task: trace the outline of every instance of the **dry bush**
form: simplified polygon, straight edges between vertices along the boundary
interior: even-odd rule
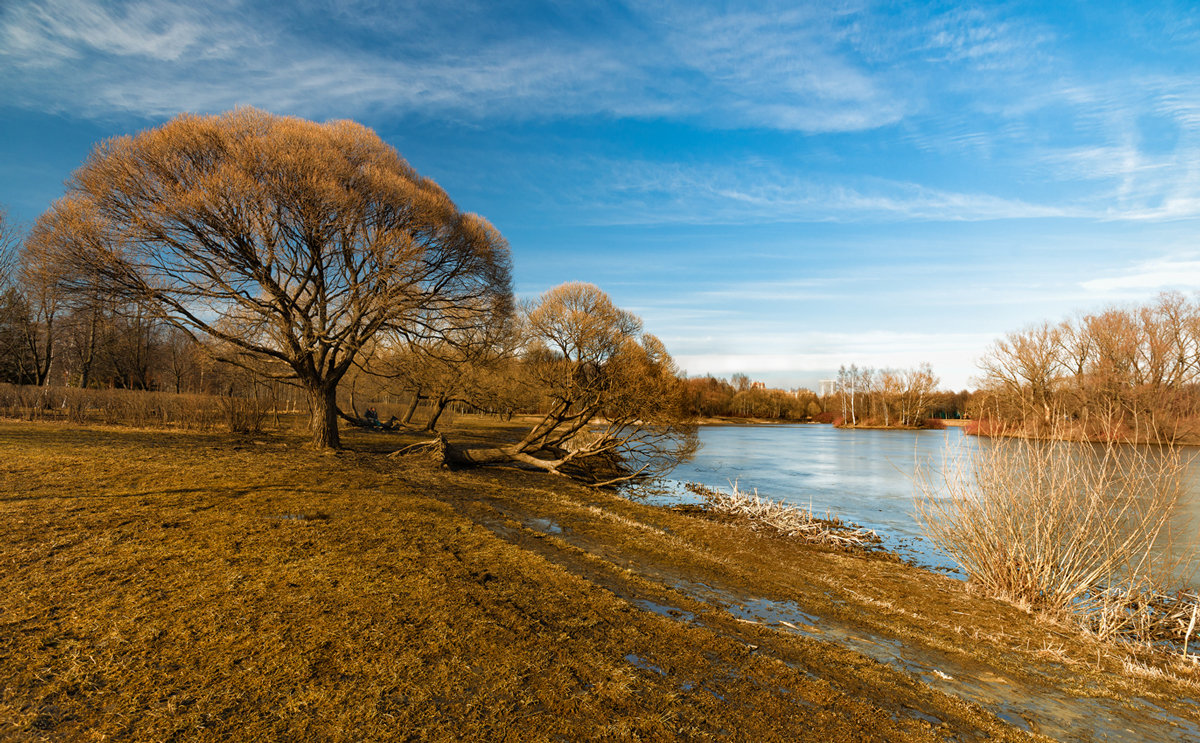
[[[220,397],[220,408],[224,415],[224,419],[229,431],[233,433],[256,433],[261,431],[269,410],[262,400],[256,397],[251,398],[231,396]]]
[[[1175,589],[1191,565],[1192,555],[1182,555],[1172,535],[1172,523],[1182,494],[1185,463],[1175,446],[1127,446],[1111,441],[1099,444],[1023,439],[997,439],[966,446],[946,458],[944,490],[934,483],[927,468],[917,469],[917,513],[927,536],[968,574],[970,582],[991,595],[1073,623],[1094,636],[1150,642],[1182,642],[1197,597]]]
[[[842,546],[874,546],[881,542],[876,532],[846,524],[839,518],[828,515],[824,518],[815,517],[811,511],[788,503],[761,497],[756,490],[752,494],[740,490],[735,481],[728,492],[695,483],[687,483],[685,487],[703,498],[705,508],[711,512],[746,521],[753,530],[766,530],[782,536],[801,539],[809,543]]]

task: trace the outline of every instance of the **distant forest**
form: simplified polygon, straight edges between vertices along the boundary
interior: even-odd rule
[[[968,391],[954,392],[935,390],[936,380],[926,367],[907,371],[879,370],[853,366],[842,368],[831,392],[823,396],[807,388],[787,390],[767,387],[743,374],[735,374],[730,380],[708,376],[684,379],[687,398],[693,414],[703,418],[718,417],[830,423],[841,425],[920,426],[926,419],[953,419],[965,417],[971,397]]]

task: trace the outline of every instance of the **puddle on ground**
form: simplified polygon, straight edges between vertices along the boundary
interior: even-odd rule
[[[1021,729],[1064,741],[1108,741],[1112,743],[1141,743],[1145,741],[1177,741],[1181,743],[1200,743],[1200,724],[1179,717],[1146,700],[1137,697],[1123,705],[1112,700],[1074,697],[1052,686],[1036,686],[1000,676],[985,667],[967,667],[960,661],[932,650],[909,647],[896,640],[885,638],[836,620],[817,617],[800,609],[794,602],[754,598],[737,598],[712,585],[659,574],[676,590],[694,600],[722,607],[736,618],[822,641],[833,642],[915,675],[931,687],[986,708],[1001,719]],[[695,613],[629,595],[625,598],[641,608],[678,621],[696,622]],[[562,527],[551,519],[535,518],[522,522],[526,527],[544,534],[564,534]],[[502,537],[514,542],[518,534],[510,527],[486,518],[482,523]],[[632,653],[624,659],[640,669],[666,675],[663,669]],[[908,710],[915,716],[938,725],[941,721],[918,710]],[[720,693],[702,684],[698,686],[722,700]],[[807,668],[795,669],[815,678]],[[687,690],[697,687],[688,682]]]
[[[694,613],[690,612],[671,606],[644,599],[635,599],[629,599],[634,604],[639,607],[660,615],[666,617],[680,620],[686,622],[692,622],[695,618]]]
[[[624,660],[638,668],[656,673],[662,676],[667,676],[666,672],[660,667],[637,655],[632,653],[624,656]]]
[[[547,518],[533,518],[522,523],[532,530],[545,534],[558,535],[563,533],[563,528],[556,522]]]

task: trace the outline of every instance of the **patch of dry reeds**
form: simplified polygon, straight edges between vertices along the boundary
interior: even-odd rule
[[[754,530],[767,531],[780,536],[799,539],[811,543],[847,547],[865,547],[878,545],[881,541],[876,532],[845,523],[837,517],[828,515],[824,518],[814,516],[811,511],[782,501],[776,501],[759,495],[756,488],[753,493],[740,490],[737,483],[733,481],[728,492],[696,483],[687,483],[686,488],[703,498],[704,507],[711,512],[746,522]]]
[[[968,574],[970,582],[990,595],[1069,622],[1097,638],[1173,644],[1185,649],[1194,629],[1197,595],[1177,589],[1188,574],[1194,556],[1183,553],[1171,530],[1183,489],[1184,460],[1174,446],[1138,446],[1109,442],[1091,445],[1061,440],[1021,439],[989,440],[964,446],[944,462],[945,489],[936,485],[927,468],[917,469],[917,513],[927,536]]]
[[[0,384],[0,416],[35,421],[55,421],[77,424],[95,423],[139,427],[174,427],[198,430],[212,430],[222,426],[233,432],[260,432],[270,409],[269,399],[254,397],[222,396],[141,390],[107,389],[91,389],[62,386],[26,386]]]

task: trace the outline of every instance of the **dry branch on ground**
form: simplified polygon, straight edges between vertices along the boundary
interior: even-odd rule
[[[801,539],[809,543],[858,547],[877,546],[881,541],[878,535],[873,531],[845,523],[839,518],[828,515],[823,518],[814,516],[811,511],[788,503],[761,497],[755,489],[753,494],[740,490],[735,481],[728,492],[695,483],[688,483],[685,487],[703,498],[705,506],[709,511],[747,521],[752,529],[769,531],[782,536]]]

